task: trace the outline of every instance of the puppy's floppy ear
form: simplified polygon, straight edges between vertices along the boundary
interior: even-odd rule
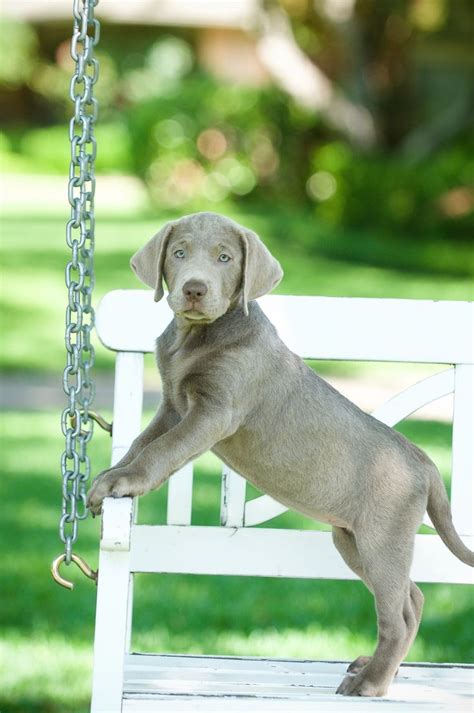
[[[148,243],[134,254],[130,261],[131,268],[143,283],[155,289],[154,299],[157,303],[163,297],[164,293],[162,284],[163,276],[163,268],[168,240],[175,224],[174,222],[168,222],[160,231],[154,235]]]
[[[242,229],[241,236],[243,248],[243,261],[242,284],[243,306],[245,314],[248,314],[248,302],[257,298],[271,291],[281,280],[283,276],[283,271],[279,263],[272,255],[257,235],[252,230]]]

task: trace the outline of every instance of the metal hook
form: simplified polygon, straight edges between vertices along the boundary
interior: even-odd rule
[[[89,418],[93,420],[104,430],[108,432],[111,437],[112,435],[113,427],[113,423],[108,422],[98,413],[89,409],[88,414]],[[74,414],[71,418],[71,425],[74,430],[76,429],[76,415]],[[80,411],[81,417],[83,414],[85,409],[81,409]]]
[[[68,580],[65,579],[60,575],[59,570],[60,565],[66,560],[66,554],[63,553],[56,558],[52,563],[51,568],[51,573],[53,578],[57,583],[66,588],[71,590],[74,588],[74,584]],[[91,579],[97,584],[98,576],[98,570],[93,570],[82,558],[75,554],[71,554],[71,559],[87,577]]]

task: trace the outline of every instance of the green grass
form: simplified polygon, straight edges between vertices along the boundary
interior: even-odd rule
[[[64,265],[69,258],[64,241],[65,209],[63,215],[44,216],[28,214],[4,217],[1,243],[2,277],[0,288],[0,306],[4,339],[0,359],[0,367],[6,370],[23,370],[59,373],[64,365],[64,315],[67,296],[64,281]],[[460,300],[473,298],[470,277],[441,273],[393,269],[389,253],[384,267],[370,264],[370,245],[365,250],[365,264],[360,255],[356,264],[347,261],[355,251],[332,258],[327,256],[327,236],[320,240],[321,226],[314,217],[287,212],[280,208],[265,212],[234,207],[218,208],[258,231],[283,265],[286,275],[276,292],[294,294],[341,295],[359,297],[388,297]],[[128,267],[130,255],[148,240],[167,216],[112,217],[98,214],[96,233],[96,274],[95,305],[107,291],[118,288],[137,288],[142,287]],[[98,369],[109,369],[112,365],[113,356],[98,344],[96,365]],[[353,236],[359,243],[363,245],[363,236]]]
[[[49,572],[50,561],[62,551],[57,532],[60,503],[59,457],[63,446],[58,414],[48,412],[37,414],[10,412],[2,417],[3,450],[2,455],[0,546],[3,579],[0,612],[0,711],[20,713],[86,713],[89,698],[95,599],[94,586],[79,574],[67,571],[76,582],[76,589],[71,593],[53,584]],[[359,582],[348,582],[168,575],[137,575],[134,621],[134,646],[135,650],[348,659],[373,650],[376,631],[372,597]],[[473,661],[472,638],[472,599],[468,586],[422,585],[427,600],[422,626],[408,659],[431,661]],[[207,454],[198,462],[193,517],[194,524],[218,524],[220,491],[217,459]],[[401,429],[437,461],[449,486],[451,428],[446,424],[409,421]],[[99,524],[97,519],[82,523],[77,551],[96,567]],[[140,506],[140,522],[164,522],[166,487],[142,499]],[[98,429],[90,450],[95,473],[108,463],[110,439]],[[315,527],[312,522],[291,512],[270,523],[302,528]]]

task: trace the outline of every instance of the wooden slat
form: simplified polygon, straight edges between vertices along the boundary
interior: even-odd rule
[[[278,295],[269,295],[258,301],[285,342],[293,351],[305,358],[376,361],[400,361],[430,363],[473,363],[472,335],[474,308],[473,303],[440,301],[313,297]],[[155,304],[152,291],[140,290],[117,290],[107,294],[102,300],[97,311],[96,326],[101,341],[112,350],[154,352],[155,339],[171,320],[172,314],[165,300]]]
[[[258,497],[253,498],[245,503],[244,525],[247,527],[251,527],[268,521],[288,511],[288,507],[280,503],[269,495],[262,495]]]
[[[121,552],[130,551],[131,526],[133,519],[133,501],[131,497],[117,498],[113,498],[109,497],[104,499],[102,515],[101,540],[100,544],[101,550]]]
[[[281,338],[294,352],[306,358],[375,361],[398,361],[432,363],[472,363],[474,350],[471,338],[474,316],[474,303],[415,300],[312,297],[300,297],[281,295],[271,295],[261,298],[260,303],[267,315],[277,328]]]
[[[124,677],[124,653],[128,648],[129,624],[129,609],[132,605],[131,598],[130,551],[111,551],[101,550],[99,561],[99,577],[96,614],[94,648],[94,660],[91,710],[95,713],[111,713],[111,711],[120,711]]]
[[[132,527],[131,544],[131,571],[136,572],[156,572],[279,577],[345,579],[357,579],[356,575],[346,566],[333,544],[331,533],[313,530],[292,530],[257,528],[247,528],[148,526]],[[472,569],[455,558],[436,535],[417,535],[411,577],[417,582],[438,582],[469,583],[473,581]],[[463,538],[466,545],[472,549],[472,538]]]
[[[397,394],[372,412],[372,416],[389,426],[394,426],[426,405],[453,392],[455,380],[454,377],[454,369],[448,369],[428,377]]]
[[[156,338],[162,333],[173,317],[165,298],[158,303],[154,302],[152,291],[144,290],[115,290],[108,293],[102,298],[97,307],[95,324],[97,333],[102,343],[110,349],[117,351],[134,351],[146,353],[154,352]]]
[[[245,697],[222,696],[216,697],[206,696],[200,697],[175,694],[171,696],[160,696],[158,700],[142,696],[125,697],[122,706],[122,713],[198,713],[369,713],[373,711],[395,713],[413,713],[417,711],[429,713],[444,711],[451,713],[463,711],[473,713],[467,707],[455,708],[450,705],[433,705],[432,701],[425,703],[418,700],[415,707],[411,701],[406,703],[402,702],[361,698],[343,698],[339,696],[330,699],[327,694],[314,694],[306,700],[297,700]]]
[[[345,674],[347,663],[300,660],[264,659],[245,657],[181,656],[166,655],[156,656],[134,654],[126,656],[125,665],[126,677],[124,694],[123,711],[133,712],[157,710],[162,711],[189,710],[214,711],[287,711],[359,711],[386,710],[410,713],[417,711],[454,711],[469,710],[469,695],[472,691],[472,667],[451,665],[403,664],[396,679],[383,699],[351,698],[335,696],[335,691]]]
[[[142,353],[125,352],[116,355],[115,374],[113,422],[112,447],[112,454],[111,465],[115,465],[126,453],[135,437],[140,434],[143,398],[143,378],[144,358]]]
[[[186,670],[200,671],[201,673],[216,672],[239,672],[251,677],[263,675],[292,675],[296,672],[307,674],[317,672],[318,674],[344,673],[348,663],[343,661],[326,661],[307,659],[248,656],[190,654],[159,654],[131,653],[126,656],[126,667],[128,674],[143,673],[146,677],[156,675],[157,667],[165,676],[170,671],[178,671],[178,676],[187,677]],[[451,681],[469,682],[474,672],[474,665],[463,663],[434,663],[419,662],[415,663],[402,663],[402,674],[416,674],[417,678],[444,679]]]
[[[167,509],[167,524],[172,525],[190,525],[192,516],[193,475],[193,463],[190,462],[169,478],[168,486]]]
[[[455,367],[455,385],[453,431],[452,454],[452,465],[453,477],[451,489],[451,500],[454,524],[460,534],[469,536],[473,536],[474,522],[474,366],[461,364]]]
[[[123,656],[129,645],[131,626],[131,614],[133,595],[133,579],[130,573],[130,532],[134,508],[132,500],[128,498],[117,500],[106,498],[103,505],[102,536],[99,563],[100,574],[98,584],[94,649],[94,663],[92,697],[92,710],[96,713],[109,713],[119,709],[123,687]],[[143,392],[143,353],[122,353],[117,355],[115,381],[112,450],[112,465],[116,463],[127,451],[133,440],[140,433]]]
[[[224,464],[222,474],[221,507],[221,525],[228,527],[240,527],[244,525],[244,520],[246,489],[246,480],[240,475]]]

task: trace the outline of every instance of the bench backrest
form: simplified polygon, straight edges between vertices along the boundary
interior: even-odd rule
[[[454,521],[459,533],[468,538],[473,536],[474,406],[474,375],[473,340],[474,304],[468,302],[280,296],[271,295],[258,301],[284,341],[296,354],[309,359],[401,362],[441,364],[440,371],[407,389],[376,409],[374,416],[392,426],[426,404],[454,392],[451,498]],[[105,346],[117,352],[112,463],[120,459],[140,429],[143,389],[143,354],[154,351],[155,341],[173,317],[165,299],[155,304],[151,290],[117,290],[107,294],[98,307],[96,321],[99,337]],[[285,511],[285,507],[266,495],[246,501],[246,481],[224,465],[222,479],[221,522],[222,527],[247,527],[264,522]],[[169,525],[190,525],[192,508],[193,466],[189,464],[171,478],[169,483],[167,521]]]

